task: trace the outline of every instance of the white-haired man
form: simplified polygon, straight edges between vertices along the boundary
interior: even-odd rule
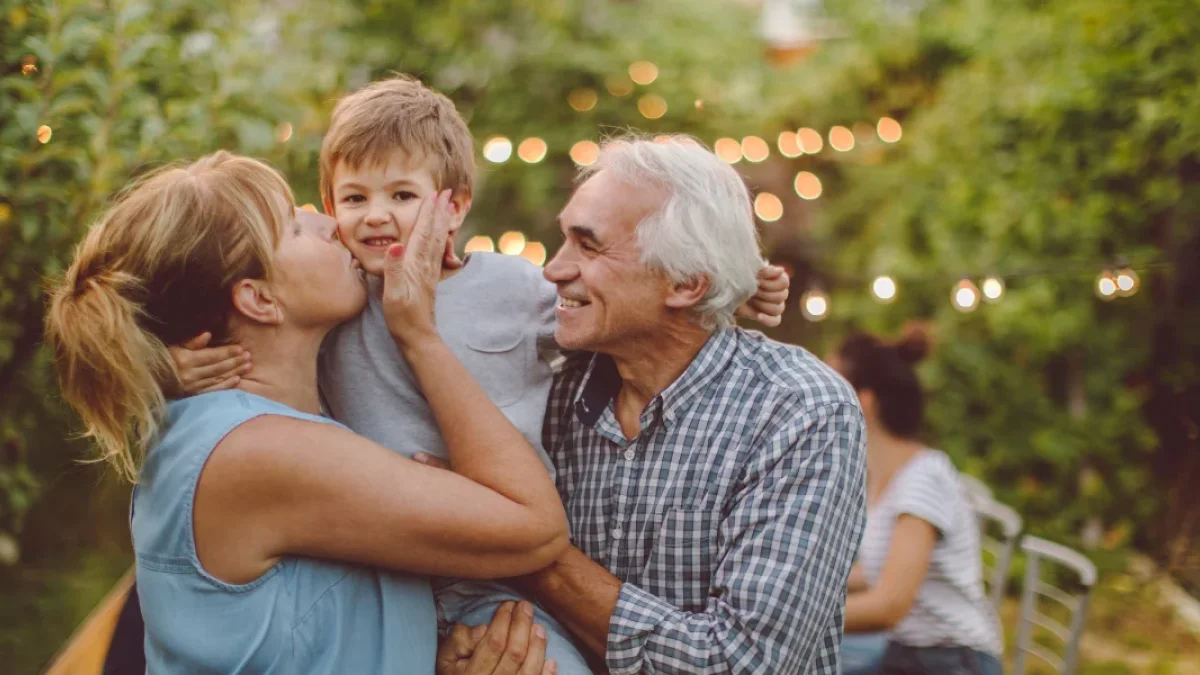
[[[544,273],[558,287],[556,342],[576,351],[556,378],[545,418],[545,445],[557,469],[557,483],[569,516],[573,547],[551,567],[524,580],[531,592],[613,673],[837,673],[846,584],[865,518],[864,424],[853,390],[809,352],[733,327],[734,310],[753,294],[762,264],[747,189],[735,171],[699,144],[681,136],[663,143],[626,139],[606,144],[559,218],[565,242]],[[474,640],[465,629],[451,639]]]

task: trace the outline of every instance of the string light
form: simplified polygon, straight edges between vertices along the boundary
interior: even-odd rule
[[[495,244],[490,236],[482,235],[478,235],[471,238],[467,243],[464,249],[465,253],[482,252],[495,252]]]
[[[696,99],[694,102],[694,106],[697,111],[702,110],[704,106],[704,103],[702,99]]]
[[[293,128],[291,124],[287,122],[284,122],[279,124],[276,130],[276,139],[281,143],[287,142],[293,136]]]
[[[730,164],[734,164],[738,162],[742,159],[742,147],[739,142],[731,138],[719,138],[714,145],[714,152],[723,160]]]
[[[595,90],[588,88],[581,88],[571,91],[568,97],[568,104],[575,110],[579,112],[591,111],[595,106],[598,100],[598,96]]]
[[[540,162],[545,158],[548,148],[546,143],[543,139],[536,137],[531,137],[522,141],[518,147],[517,152],[518,156],[524,161],[528,163],[536,163]]]
[[[513,149],[511,140],[503,136],[496,136],[491,138],[484,144],[483,153],[485,158],[492,163],[504,163],[511,157]]]
[[[1119,290],[1116,279],[1111,270],[1105,269],[1097,278],[1095,288],[1097,295],[1103,300],[1107,301],[1115,298]]]
[[[843,152],[853,149],[855,142],[854,135],[850,130],[843,126],[835,126],[829,130],[829,145],[835,150]]]
[[[638,109],[641,114],[648,119],[658,119],[664,116],[668,109],[667,101],[657,94],[648,94],[639,98],[638,105]]]
[[[894,301],[897,295],[897,284],[894,278],[886,275],[882,275],[874,279],[871,286],[871,291],[876,300],[884,304],[888,304]]]
[[[881,140],[887,143],[896,143],[902,138],[902,128],[899,122],[889,117],[883,117],[878,121],[876,129],[878,135]]]
[[[501,253],[508,255],[520,255],[526,246],[526,240],[523,234],[517,231],[510,231],[504,233],[499,240],[499,249]]]
[[[978,306],[980,302],[980,294],[978,289],[973,282],[968,279],[962,279],[953,289],[951,297],[953,306],[960,312],[970,312],[975,310]]]
[[[823,141],[821,135],[816,130],[809,128],[800,128],[797,133],[798,141],[802,152],[809,154],[818,154],[823,148]]]
[[[754,210],[759,219],[765,222],[774,222],[780,219],[783,214],[783,205],[780,198],[769,192],[761,192],[755,197],[754,204]]]
[[[801,299],[801,310],[804,317],[808,320],[814,322],[818,322],[827,318],[830,306],[829,299],[823,290],[819,288],[813,288],[804,293]]]
[[[630,65],[628,72],[633,82],[639,85],[647,85],[652,83],[657,77],[659,73],[657,66],[649,61],[639,61]]]
[[[525,246],[520,255],[527,260],[540,267],[544,265],[547,256],[547,252],[544,245],[539,242],[528,242]]]
[[[590,166],[598,159],[599,147],[594,141],[587,140],[577,142],[573,145],[570,151],[570,156],[575,163],[581,166]]]
[[[46,125],[42,125],[37,128],[36,135],[37,139],[40,143],[45,144],[49,142],[52,136],[52,130],[50,126]]]
[[[981,289],[984,301],[991,303],[995,303],[1002,299],[1005,292],[1005,284],[1002,278],[995,276],[988,276],[982,280]]]
[[[1115,280],[1118,295],[1122,297],[1128,297],[1134,295],[1137,291],[1140,285],[1140,278],[1132,268],[1124,267],[1116,273]]]
[[[791,131],[784,131],[779,134],[777,145],[779,150],[782,155],[788,158],[794,158],[804,153],[800,146],[797,134]]]
[[[746,136],[741,143],[741,151],[743,155],[748,161],[756,163],[761,162],[768,158],[769,154],[769,146],[766,141],[759,137],[755,136]]]
[[[823,190],[821,182],[817,176],[810,172],[806,171],[801,171],[797,175],[794,181],[794,188],[798,196],[807,200],[814,200],[820,197]]]

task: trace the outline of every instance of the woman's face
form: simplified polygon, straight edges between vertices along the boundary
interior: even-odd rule
[[[366,292],[360,268],[347,249],[336,240],[336,222],[328,216],[298,208],[293,220],[283,234],[275,255],[275,263],[278,273],[274,287],[288,323],[304,328],[328,329],[358,314],[366,303]]]

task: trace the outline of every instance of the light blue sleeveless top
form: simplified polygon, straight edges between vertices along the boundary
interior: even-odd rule
[[[222,582],[206,572],[197,558],[193,529],[193,504],[198,478],[213,449],[232,429],[257,416],[269,414],[334,425],[333,421],[299,412],[282,404],[244,392],[223,391],[170,402],[160,440],[149,450],[133,500],[132,533],[137,562],[136,581],[146,628],[146,655],[149,674],[170,673],[389,673],[429,675],[434,672],[437,641],[435,608],[428,580],[353,565],[299,557],[286,557],[256,581],[238,585]]]

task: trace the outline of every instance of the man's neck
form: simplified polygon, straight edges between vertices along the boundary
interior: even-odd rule
[[[626,438],[631,439],[640,433],[640,416],[652,399],[666,389],[684,373],[707,342],[712,333],[690,323],[657,333],[651,338],[635,341],[622,345],[620,352],[611,354],[622,381],[621,388],[615,400],[615,411]]]
[[[317,382],[317,358],[323,334],[295,334],[285,335],[282,331],[270,333],[268,329],[252,335],[243,335],[241,342],[251,353],[254,365],[251,371],[241,378],[238,389],[282,403],[299,411],[316,415],[321,414]]]

